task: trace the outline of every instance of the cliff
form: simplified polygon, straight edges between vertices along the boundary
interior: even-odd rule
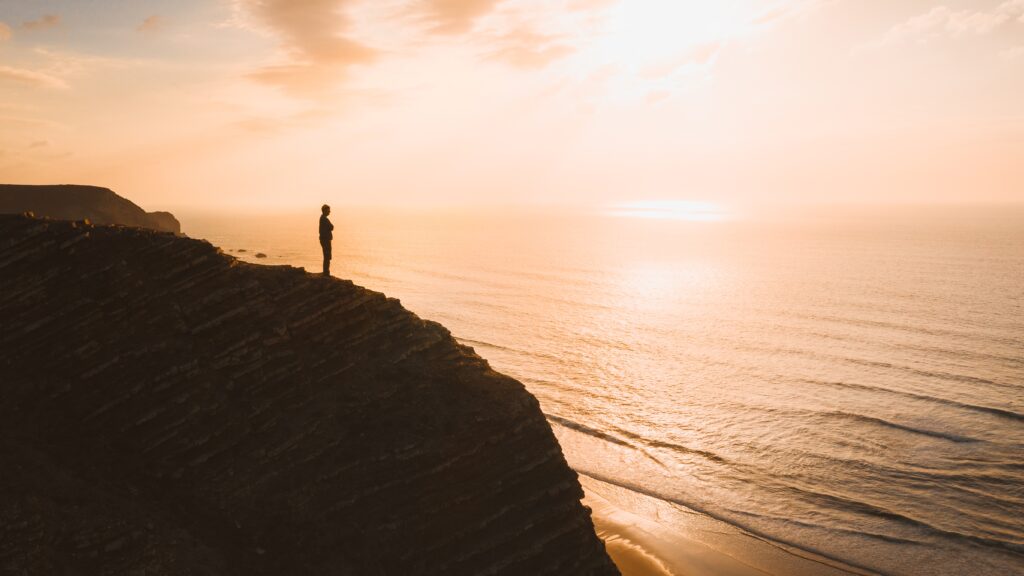
[[[441,325],[419,319],[394,300],[338,279],[309,275],[296,268],[245,265],[207,243],[144,229],[0,216],[0,527],[0,572],[13,574],[408,575],[427,574],[608,575],[617,573],[596,535],[575,473],[568,467],[536,400],[516,381],[495,372],[469,348],[459,345]]]
[[[32,211],[35,215],[66,220],[88,220],[96,224],[114,224],[147,228],[160,231],[180,233],[180,222],[169,212],[146,212],[137,205],[106,188],[75,185],[48,185],[44,186],[0,184],[0,214],[19,214]]]

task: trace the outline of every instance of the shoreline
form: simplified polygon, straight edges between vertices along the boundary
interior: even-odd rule
[[[876,573],[752,535],[735,526],[677,505],[669,512],[664,507],[665,502],[578,473],[585,493],[583,503],[591,508],[594,525],[609,554],[624,576],[868,576]],[[657,521],[630,511],[618,503],[623,496],[631,499],[638,505],[635,509],[653,508]]]

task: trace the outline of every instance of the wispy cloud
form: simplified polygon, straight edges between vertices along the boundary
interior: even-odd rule
[[[1001,57],[1006,60],[1015,61],[1020,59],[1024,59],[1024,45],[1019,46],[1015,46],[1002,51],[1000,54]]]
[[[50,120],[26,116],[22,114],[14,115],[6,115],[0,114],[0,123],[30,127],[34,128],[59,129],[65,129],[66,126]],[[2,78],[2,72],[0,72],[0,78]]]
[[[359,66],[371,65],[397,54],[406,56],[439,45],[476,54],[482,60],[528,70],[543,68],[561,60],[577,56],[584,61],[602,50],[628,56],[620,47],[603,46],[606,25],[630,0],[373,0],[231,0],[235,15],[230,25],[256,31],[276,39],[278,50],[276,57],[254,67],[246,77],[283,90],[287,95],[318,103],[341,96],[341,89],[349,90],[355,83],[348,83]],[[833,0],[762,0],[760,12],[735,25],[744,30],[767,29]],[[713,67],[722,45],[698,39],[688,46],[681,42],[681,52],[661,59],[672,61],[665,76],[678,69]],[[638,9],[634,4],[624,13],[657,21],[664,10],[659,0],[650,0]],[[670,45],[679,34],[668,21],[659,33],[670,38],[663,42]],[[743,19],[726,10],[711,10],[722,19]],[[703,8],[683,12],[668,10],[666,14],[705,14]],[[637,39],[629,36],[619,44],[626,44]],[[645,32],[635,30],[630,33],[637,37]],[[645,43],[649,48],[661,41]],[[383,27],[388,33],[376,34]]]
[[[137,28],[138,32],[151,34],[156,33],[163,29],[164,25],[164,21],[162,17],[158,15],[152,15],[143,20],[141,24]]]
[[[470,31],[477,20],[495,9],[504,0],[417,0],[415,9],[422,13],[424,20],[429,23],[432,32],[440,34],[460,34]]]
[[[36,48],[32,51],[36,65],[31,68],[10,66],[0,66],[0,82],[22,85],[42,89],[52,89],[65,90],[70,88],[73,80],[80,79],[100,69],[128,69],[141,66],[152,65],[152,61],[141,59],[98,56],[67,51],[55,50],[47,48]]]
[[[767,5],[760,14],[753,19],[753,24],[756,26],[773,25],[794,18],[802,16],[831,3],[836,0],[780,0]]]
[[[364,8],[357,0],[310,0],[300,3],[289,0],[234,0],[236,18],[234,24],[275,36],[282,52],[277,61],[263,65],[249,74],[250,78],[282,89],[294,96],[316,100],[331,94],[351,76],[352,67],[377,62],[386,53],[359,41],[349,11],[357,6]],[[497,15],[504,4],[515,4],[509,0],[405,0],[393,3],[394,9],[377,12],[376,17],[392,18],[392,23],[409,28],[402,45],[388,48],[402,51],[419,49],[425,44],[450,41],[454,37],[479,50],[483,58],[521,68],[538,68],[572,53],[574,49],[564,36],[540,31],[522,18],[499,17],[485,27],[477,27],[478,22],[488,16]],[[592,5],[573,8],[579,10],[609,4],[608,0],[587,0]]]
[[[718,41],[701,44],[688,49],[675,58],[645,68],[640,72],[644,78],[651,79],[667,78],[683,68],[690,67],[704,67],[712,64],[723,48],[723,42]]]
[[[35,20],[23,22],[20,27],[25,30],[32,31],[42,30],[56,27],[60,25],[61,21],[61,17],[56,14],[46,14]]]
[[[81,77],[99,69],[127,69],[153,65],[154,61],[140,58],[103,56],[78,52],[45,48],[35,48],[34,53],[45,60],[45,67],[41,68],[51,75],[65,79]]]
[[[508,33],[501,35],[493,40],[494,48],[489,55],[492,59],[504,62],[519,68],[541,68],[574,52],[574,48],[562,37],[554,35],[543,34],[528,28],[519,28]]]
[[[10,26],[0,20],[0,42],[10,40],[12,33]]]
[[[46,73],[28,69],[5,66],[0,66],[0,82],[8,82],[39,87],[58,89],[65,89],[69,86],[63,79]]]
[[[298,112],[270,117],[266,116],[249,116],[232,123],[231,126],[249,134],[271,135],[280,133],[293,128],[299,128],[313,125],[331,116],[332,111],[324,108],[311,108]]]
[[[571,0],[567,6],[570,11],[590,11],[603,9],[618,3],[624,0]]]
[[[937,6],[925,13],[913,17],[891,28],[883,38],[874,44],[875,47],[906,42],[926,43],[932,40],[945,37],[954,38],[969,36],[980,36],[990,34],[1000,27],[1013,21],[1024,22],[1024,0],[1008,0],[991,9],[987,10],[963,9],[953,9],[946,6]]]
[[[565,0],[550,2],[503,0],[488,2],[427,2],[417,0],[421,8],[429,8],[427,21],[431,24],[427,31],[435,40],[443,42],[447,37],[458,36],[458,42],[476,48],[484,59],[521,69],[540,69],[577,53],[589,42],[599,25],[599,13],[622,0]]]
[[[377,54],[375,50],[346,36],[351,24],[345,10],[352,4],[352,0],[308,0],[300,3],[290,0],[236,0],[236,5],[248,27],[269,33],[276,37],[285,57],[283,62],[265,66],[249,75],[255,79],[307,97],[328,91],[344,78],[351,66],[372,62]]]

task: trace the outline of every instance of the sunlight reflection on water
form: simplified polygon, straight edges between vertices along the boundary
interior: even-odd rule
[[[572,465],[586,474],[721,518],[758,534],[889,574],[1019,573],[1024,556],[1024,530],[1016,512],[1024,508],[1024,293],[1024,215],[1019,211],[940,211],[925,217],[888,210],[784,222],[502,213],[419,213],[336,209],[335,273],[398,298],[419,315],[442,322],[500,370],[521,380],[540,400]],[[242,218],[180,214],[187,234],[208,239],[247,260],[257,251],[269,254],[268,263],[288,263],[317,270],[316,210],[308,217]],[[681,213],[714,207],[668,206]]]

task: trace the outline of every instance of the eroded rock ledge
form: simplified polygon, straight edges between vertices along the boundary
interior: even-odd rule
[[[138,229],[0,215],[0,572],[16,574],[352,574],[446,574],[601,575],[617,573],[595,534],[575,473],[568,467],[535,399],[516,381],[495,372],[470,349],[456,343],[443,326],[421,320],[392,299],[341,280],[312,276],[294,268],[257,266],[238,262],[204,242]]]

